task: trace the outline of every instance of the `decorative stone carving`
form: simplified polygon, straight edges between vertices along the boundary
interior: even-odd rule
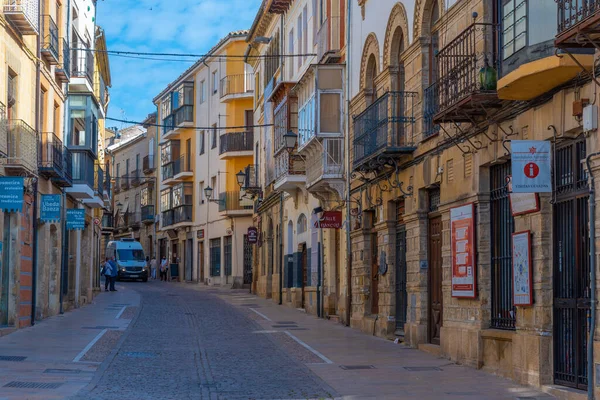
[[[376,71],[376,75],[378,75],[380,71],[379,65],[380,63],[380,57],[379,46],[377,38],[374,33],[370,33],[365,41],[363,48],[363,52],[361,60],[361,65],[360,88],[363,89],[366,87],[367,76],[366,78],[367,70],[367,65],[369,58],[372,54],[374,55],[377,63]]]
[[[402,33],[403,49],[407,49],[409,47],[408,26],[408,18],[403,4],[397,3],[391,11],[386,31],[384,46],[384,54],[383,65],[384,69],[389,66],[395,64],[391,61],[392,57],[396,57],[398,47],[398,43],[392,43],[397,28],[400,28]],[[393,45],[396,48],[392,48]]]

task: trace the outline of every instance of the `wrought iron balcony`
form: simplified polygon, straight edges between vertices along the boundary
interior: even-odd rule
[[[55,22],[50,15],[43,15],[43,37],[41,53],[44,58],[49,64],[54,65],[58,64],[60,59],[59,54],[59,39],[58,35],[59,33],[58,28]]]
[[[93,88],[94,78],[94,59],[93,52],[89,50],[72,50],[72,61],[71,78],[86,78],[89,84],[90,88]]]
[[[233,98],[242,96],[247,95],[252,95],[254,91],[254,86],[255,86],[253,74],[247,73],[246,74],[232,75],[227,76],[221,79],[220,84],[220,91],[222,99],[230,96]]]
[[[339,16],[329,16],[318,31],[317,55],[319,61],[323,61],[324,57],[335,58],[335,59],[339,58],[339,53],[341,49],[341,41],[340,18]]]
[[[94,166],[94,192],[97,196],[102,197],[103,197],[104,193],[104,172],[101,166],[97,161]]]
[[[3,12],[7,20],[9,20],[17,29],[22,35],[38,35],[39,9],[39,0],[0,0],[3,8]]]
[[[59,60],[58,64],[55,69],[55,75],[57,80],[61,83],[65,83],[69,81],[70,77],[70,53],[69,48],[65,39],[59,40]]]
[[[22,173],[33,174],[37,173],[38,155],[38,143],[37,132],[23,120],[7,120],[7,142],[8,144],[5,168],[13,174],[18,174]]]
[[[140,172],[139,170],[135,170],[131,172],[131,176],[130,177],[132,186],[139,186],[141,182]]]
[[[320,185],[317,183],[322,183],[329,184],[331,180],[339,180],[344,178],[344,141],[340,138],[323,139],[323,151],[308,157],[306,161],[307,165],[306,172],[306,185],[309,190],[314,189],[318,190]]]
[[[261,191],[258,175],[259,170],[258,165],[248,165],[245,170],[245,178],[243,188],[244,191],[255,194]]]
[[[275,190],[286,190],[290,189],[293,190],[300,186],[305,184],[306,180],[306,169],[305,160],[295,152],[290,153],[286,151],[282,151],[275,156],[275,185],[274,183]]]
[[[171,179],[179,179],[181,174],[192,175],[190,160],[187,160],[185,155],[181,155],[180,157],[162,166],[162,177],[163,181]]]
[[[172,132],[175,128],[175,118],[174,114],[172,114],[164,118],[163,123],[163,136],[165,136]]]
[[[135,211],[133,212],[128,212],[126,216],[126,220],[127,226],[134,229],[138,229],[141,225],[142,217],[142,215],[140,211]]]
[[[155,159],[154,155],[148,155],[143,158],[143,170],[145,174],[149,174],[153,172],[155,169]]]
[[[188,124],[193,124],[194,118],[194,105],[184,105],[177,109],[174,113],[175,121],[175,127],[181,127],[185,124],[190,123]]]
[[[75,152],[71,151],[73,161],[72,166],[72,175],[74,184],[78,184],[86,185],[90,188],[95,188],[96,177],[95,168],[95,159],[86,151],[79,151]]]
[[[52,132],[45,132],[40,135],[39,162],[39,171],[40,175],[46,178],[55,178],[63,176],[64,161],[63,160],[63,149],[64,147],[62,141]]]
[[[249,132],[240,132],[228,133],[220,136],[220,155],[223,155],[227,153],[250,152],[253,152],[254,140],[254,135],[251,131]],[[244,156],[247,154],[243,154]]]
[[[112,197],[112,186],[111,182],[112,182],[111,176],[109,171],[104,171],[104,176],[105,174],[104,181],[104,192],[105,200],[109,201]]]
[[[368,166],[369,161],[379,156],[384,155],[392,157],[400,157],[412,153],[416,148],[413,137],[414,129],[414,102],[418,93],[412,92],[388,92],[378,99],[354,119],[354,169]]]
[[[178,206],[168,211],[162,212],[162,217],[163,227],[184,223],[191,223],[193,220],[193,205],[181,205],[183,206]]]
[[[498,29],[498,25],[486,23],[473,23],[440,50],[436,57],[438,80],[438,112],[434,117],[434,122],[472,122],[474,118],[486,116],[486,109],[500,105],[496,90],[498,63],[497,53],[494,49],[494,42]]]
[[[64,187],[71,187],[73,184],[73,178],[72,174],[73,168],[73,156],[71,150],[64,146],[63,147],[63,173],[62,177],[53,178],[53,182],[59,186]]]
[[[555,0],[558,5],[558,18],[557,33],[555,41],[555,45],[560,48],[594,48],[600,38],[600,0]]]
[[[114,221],[114,217],[113,215],[108,213],[104,213],[102,217],[102,230],[107,230],[112,231],[115,227]]]
[[[6,108],[4,104],[0,101],[0,157],[2,156],[7,157],[8,134],[8,122],[6,119]]]
[[[128,190],[130,186],[130,183],[129,174],[124,174],[120,179],[120,186],[121,190]]]
[[[233,192],[226,192],[220,193],[219,198],[219,212],[224,212],[228,214],[245,214],[252,213],[253,207],[253,202],[248,196],[242,197],[244,194],[243,192],[235,191]]]
[[[147,206],[142,206],[141,216],[142,220],[145,224],[149,224],[154,223],[155,219],[155,209],[154,205],[145,205]]]
[[[437,83],[435,83],[424,90],[424,97],[422,129],[422,138],[425,139],[430,137],[438,133],[440,129],[439,125],[434,123],[433,117],[437,114],[439,108],[438,103],[438,87]]]

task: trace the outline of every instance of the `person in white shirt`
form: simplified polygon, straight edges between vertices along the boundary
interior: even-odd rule
[[[163,256],[160,267],[160,277],[161,281],[167,281],[168,266],[166,257],[164,256]]]

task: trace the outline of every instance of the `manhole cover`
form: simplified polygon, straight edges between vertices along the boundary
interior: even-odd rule
[[[19,362],[25,361],[24,360],[28,357],[23,356],[0,356],[0,361]]]
[[[341,365],[340,368],[346,370],[361,370],[374,369],[376,368],[372,365]]]
[[[51,374],[78,374],[82,372],[81,370],[77,369],[47,369],[42,373]]]
[[[56,389],[63,385],[63,383],[54,383],[32,382],[27,382],[13,381],[3,386],[9,388],[39,389]]]
[[[442,371],[442,369],[438,367],[430,367],[425,366],[421,367],[404,367],[405,370],[410,371],[416,372],[433,371]]]
[[[156,354],[155,353],[143,352],[123,352],[122,354],[125,356],[135,358],[152,358],[156,357]]]

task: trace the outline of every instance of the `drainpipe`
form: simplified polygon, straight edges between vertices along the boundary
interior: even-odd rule
[[[38,182],[37,177],[32,177],[33,187],[33,244],[32,277],[32,299],[31,322],[32,327],[35,323],[35,319],[37,295],[37,275],[38,253],[38,223],[37,219],[38,197]],[[39,135],[43,122],[40,117],[41,105],[41,88],[40,84],[41,78],[41,68],[40,64],[41,54],[41,38],[42,34],[40,21],[42,17],[40,7],[38,7],[38,33],[36,43],[37,44],[36,55],[36,85],[35,124],[37,140],[39,140]]]
[[[346,307],[346,326],[350,326],[352,299],[352,257],[351,234],[351,215],[350,211],[351,203],[350,195],[351,185],[350,170],[351,166],[350,161],[350,137],[349,133],[350,123],[350,99],[351,51],[350,43],[351,37],[350,31],[351,13],[351,0],[347,0],[346,5],[346,16],[347,20],[346,27],[346,74],[345,78],[346,94],[346,113],[345,126],[346,158],[346,254],[347,284]]]
[[[586,164],[590,178],[589,195],[590,193],[589,206],[589,217],[590,225],[589,229],[590,249],[590,283],[591,287],[590,294],[590,311],[591,315],[589,331],[589,336],[587,346],[587,367],[588,389],[588,400],[594,400],[594,368],[593,350],[596,319],[596,246],[595,242],[596,238],[595,229],[595,179],[591,169],[591,158],[599,156],[600,152],[590,154],[586,158]]]
[[[282,306],[282,297],[283,289],[282,291],[283,279],[283,239],[282,241],[283,233],[283,201],[284,195],[282,191],[280,194],[280,210],[279,239],[279,261],[279,299],[278,304]]]

